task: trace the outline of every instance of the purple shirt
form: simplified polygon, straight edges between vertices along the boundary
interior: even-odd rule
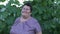
[[[15,22],[11,28],[10,33],[11,34],[36,34],[36,32],[40,32],[41,30],[41,28],[37,20],[31,17],[31,18],[23,23],[20,23],[20,17],[16,19]]]

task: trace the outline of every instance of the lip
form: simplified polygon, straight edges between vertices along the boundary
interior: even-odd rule
[[[24,12],[21,13],[30,13],[26,11]]]

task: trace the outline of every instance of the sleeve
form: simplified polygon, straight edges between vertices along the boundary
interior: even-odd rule
[[[19,20],[19,16],[18,18],[16,18],[13,25],[16,26],[14,25],[18,24]]]
[[[11,34],[15,33],[14,32],[14,28],[17,23],[18,23],[18,19],[20,18],[18,18],[13,22],[15,23],[11,26],[10,33]]]
[[[12,26],[10,30],[10,34],[13,34],[14,32],[13,28],[14,30],[14,26]]]
[[[38,21],[37,20],[34,26],[35,26],[35,32],[40,32],[41,30],[42,32],[41,27]]]
[[[14,26],[15,28],[14,23],[12,27],[11,25],[10,34],[13,34],[14,32]]]

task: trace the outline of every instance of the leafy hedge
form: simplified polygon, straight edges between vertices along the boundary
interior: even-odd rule
[[[43,34],[60,34],[60,5],[55,3],[54,4],[54,0],[32,0],[34,1],[30,2],[31,3],[33,8],[32,15],[34,17],[38,20],[42,28],[42,30]],[[15,6],[11,6],[11,3],[14,3],[13,1],[11,1],[13,0],[9,1],[9,3],[5,6],[0,5],[0,34],[9,34],[10,28],[12,24],[13,24],[15,19],[20,16],[21,8],[22,7],[18,7],[18,8]],[[19,3],[17,2],[15,2],[17,4],[19,5]],[[26,2],[27,1],[23,2],[26,3]]]

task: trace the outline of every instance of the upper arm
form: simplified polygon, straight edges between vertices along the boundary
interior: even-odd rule
[[[15,19],[15,20],[12,26],[11,25],[10,33],[14,32],[14,30],[13,30],[15,26],[18,22],[18,19],[20,18]]]
[[[35,32],[38,34],[42,34],[41,26],[40,25],[38,21],[37,20],[34,26],[35,26]]]
[[[13,25],[15,25],[19,23],[20,21],[19,22],[20,17],[16,18]]]

